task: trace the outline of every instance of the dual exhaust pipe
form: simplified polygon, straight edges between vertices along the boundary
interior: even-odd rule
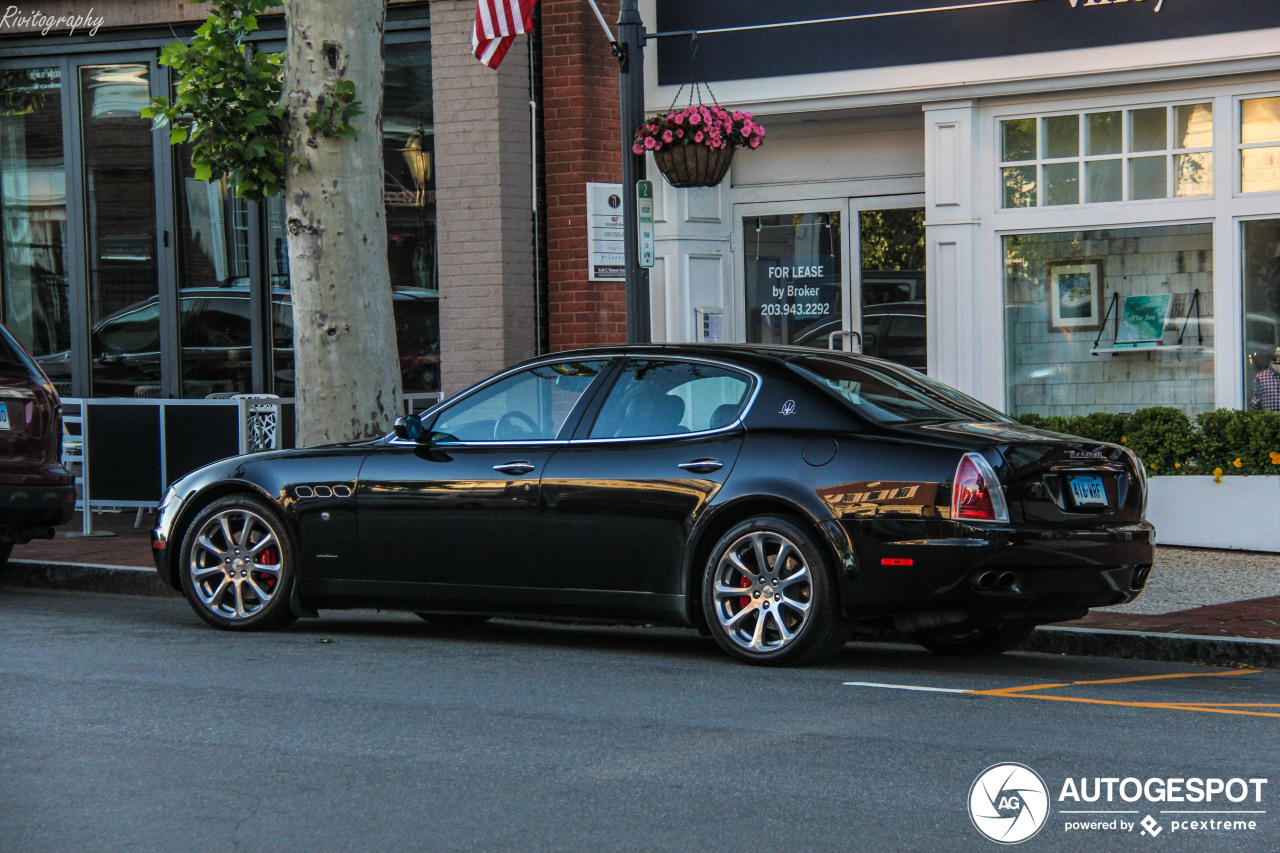
[[[981,591],[991,591],[995,590],[1006,591],[1012,590],[1017,586],[1019,579],[1016,573],[1012,571],[997,572],[993,571],[986,571],[975,574],[971,580],[971,584],[974,589]]]

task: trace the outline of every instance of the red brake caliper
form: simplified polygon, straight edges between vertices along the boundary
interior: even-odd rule
[[[740,586],[745,589],[749,589],[751,585],[751,580],[745,575],[741,576]],[[751,599],[746,596],[741,596],[739,600],[740,609],[745,608],[750,604]]]
[[[259,562],[264,565],[277,565],[279,562],[278,554],[274,548],[268,548],[261,553]],[[274,576],[268,575],[263,575],[262,580],[263,584],[269,589],[275,584],[276,580]]]

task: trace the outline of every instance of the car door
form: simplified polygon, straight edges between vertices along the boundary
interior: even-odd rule
[[[542,364],[499,376],[444,407],[427,423],[431,441],[417,442],[393,438],[370,454],[362,468],[357,495],[360,534],[368,575],[373,580],[477,586],[527,586],[537,571],[540,477],[562,430],[571,429],[579,402],[607,363],[606,359]]]
[[[670,358],[637,359],[624,362],[603,400],[593,406],[569,445],[557,448],[542,476],[542,576],[548,584],[564,589],[679,595],[679,565],[693,520],[725,482],[737,458],[744,436],[740,420],[760,381],[749,373],[708,361]]]

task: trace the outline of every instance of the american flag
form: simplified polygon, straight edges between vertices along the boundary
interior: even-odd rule
[[[479,0],[472,35],[472,44],[475,57],[491,68],[497,69],[514,41],[516,35],[529,32],[532,28],[532,16],[537,0]]]

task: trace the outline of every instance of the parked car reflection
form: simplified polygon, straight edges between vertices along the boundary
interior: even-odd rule
[[[218,392],[247,392],[251,389],[252,351],[250,296],[247,286],[185,288],[179,296],[182,383],[186,396],[198,396]],[[161,308],[156,296],[111,314],[94,328],[91,338],[94,394],[101,396],[150,396],[159,393],[161,378]],[[439,336],[438,293],[434,290],[402,289],[393,291],[393,307],[402,383],[406,392],[439,391]],[[293,310],[287,289],[273,289],[271,311],[272,369],[275,393],[285,397],[293,394]],[[69,389],[72,369],[70,352],[66,350],[38,358],[41,367],[58,386]]]

